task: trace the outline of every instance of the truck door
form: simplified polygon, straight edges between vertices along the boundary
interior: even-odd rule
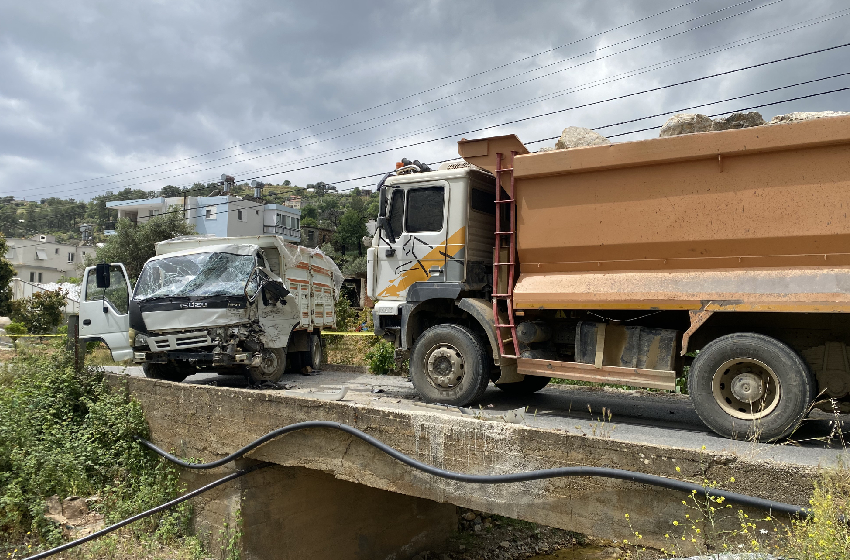
[[[98,287],[97,276],[97,267],[86,267],[83,280],[80,307],[80,339],[100,339],[109,346],[114,361],[120,361],[132,358],[133,354],[129,339],[129,283],[126,271],[122,264],[113,263],[103,268],[102,280],[108,279],[108,287]]]
[[[428,280],[432,274],[444,274],[446,259],[447,223],[449,188],[445,181],[392,189],[389,199],[387,222],[396,240],[386,239],[377,248],[377,294],[379,299],[405,299],[406,290],[415,282]]]

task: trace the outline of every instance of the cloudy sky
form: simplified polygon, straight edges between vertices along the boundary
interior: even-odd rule
[[[616,123],[850,72],[849,47],[569,111],[575,106],[850,42],[850,5],[844,0],[592,0],[517,2],[501,0],[340,1],[284,2],[236,0],[201,1],[0,1],[0,194],[29,199],[57,196],[82,199],[131,186],[147,190],[214,180],[224,172],[243,180],[261,177],[269,183],[339,182],[339,189],[375,183],[375,179],[349,180],[391,169],[402,156],[429,162],[456,158],[456,140],[515,132],[525,143],[558,135],[567,125],[586,126],[609,136],[664,124],[665,116],[607,127]],[[728,101],[691,111],[712,114],[849,87],[848,75]],[[850,90],[758,108],[766,119],[791,111],[850,110]],[[657,136],[657,129],[615,137],[617,142]],[[528,144],[532,151],[555,142]]]

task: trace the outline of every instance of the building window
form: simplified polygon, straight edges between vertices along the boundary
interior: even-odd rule
[[[216,208],[214,207],[207,207],[206,209],[205,218],[208,220],[212,220],[216,219]]]
[[[40,271],[38,274],[38,283],[42,283],[42,274]]]
[[[30,282],[35,282],[35,274],[34,272],[30,272],[29,278]]]
[[[68,253],[68,262],[69,264],[74,262],[75,254],[73,253]]]
[[[244,221],[243,216],[243,211],[242,209],[238,209],[237,212],[237,217],[238,221]]]
[[[55,254],[58,255],[60,250],[61,249],[57,248],[55,250]]]

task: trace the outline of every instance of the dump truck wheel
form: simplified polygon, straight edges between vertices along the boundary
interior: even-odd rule
[[[787,437],[797,428],[805,416],[815,396],[815,386],[806,364],[790,347],[770,337],[753,333],[737,333],[717,338],[699,352],[689,371],[688,388],[697,413],[706,425],[720,435],[731,438],[773,441]]]
[[[472,331],[465,327],[457,325],[437,325],[428,329],[417,339],[410,358],[410,375],[415,388],[426,402],[436,402],[459,406],[464,406],[480,398],[486,389],[489,382],[487,357],[482,344]]]
[[[259,366],[252,366],[248,368],[250,378],[254,383],[272,382],[276,382],[281,379],[286,367],[286,353],[284,349],[278,348],[265,348],[262,352],[262,359]]]
[[[176,382],[180,382],[193,373],[189,368],[175,362],[161,363],[146,363],[142,364],[144,375],[149,378]]]
[[[546,387],[551,380],[551,377],[536,376],[526,375],[523,381],[511,383],[496,384],[496,387],[512,395],[530,395]]]

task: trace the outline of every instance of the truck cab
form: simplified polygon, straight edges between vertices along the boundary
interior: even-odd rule
[[[375,303],[373,314],[376,334],[395,343],[399,360],[409,357],[417,345],[433,337],[422,335],[431,329],[444,330],[451,340],[428,350],[423,362],[428,383],[422,384],[413,376],[418,391],[432,392],[433,400],[443,402],[467,402],[491,380],[501,383],[521,381],[523,376],[517,376],[515,360],[500,356],[494,337],[491,296],[493,288],[493,243],[496,221],[496,182],[492,173],[460,160],[446,163],[434,171],[423,171],[412,164],[402,167],[380,185],[380,210],[376,229],[367,252],[367,293]],[[480,375],[467,374],[471,368],[480,370]],[[411,373],[417,367],[411,359]]]
[[[287,367],[319,369],[321,358],[320,329],[334,324],[334,301],[338,293],[341,275],[333,262],[320,252],[286,244],[272,235],[246,238],[179,238],[157,244],[157,254],[144,265],[133,290],[125,268],[119,263],[87,268],[84,275],[80,320],[82,338],[102,340],[108,345],[115,361],[130,359],[142,365],[148,377],[180,381],[200,368],[212,368],[221,373],[244,372],[255,382],[278,381]]]

